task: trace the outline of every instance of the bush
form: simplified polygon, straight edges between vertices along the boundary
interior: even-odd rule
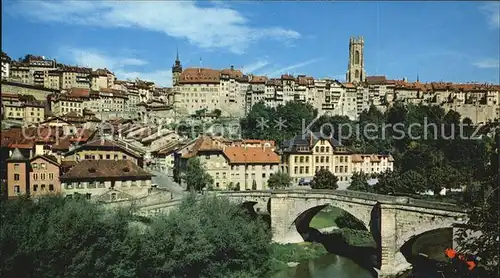
[[[226,200],[208,196],[196,202],[192,196],[182,203],[179,209],[169,214],[142,220],[135,216],[128,210],[105,210],[99,205],[90,203],[85,200],[64,199],[60,197],[41,198],[37,203],[27,199],[11,200],[1,203],[0,251],[2,251],[0,277],[48,277],[52,278],[81,277],[242,277],[242,272],[254,277],[259,277],[267,271],[271,236],[264,223],[253,219],[241,208]]]

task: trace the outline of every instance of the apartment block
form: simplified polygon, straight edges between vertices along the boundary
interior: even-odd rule
[[[201,163],[212,177],[214,181],[213,188],[222,190],[229,189],[231,185],[242,190],[250,190],[254,189],[258,190],[267,189],[267,182],[271,174],[276,173],[279,169],[279,165],[280,161],[279,156],[275,153],[274,142],[261,140],[230,140],[218,137],[213,137],[203,136],[176,151],[177,157],[174,165],[183,172],[189,158],[198,157]]]
[[[391,155],[371,154],[354,154],[348,148],[344,146],[333,137],[325,137],[318,133],[306,133],[308,134],[299,135],[289,140],[285,140],[280,147],[281,159],[280,167],[282,171],[288,173],[295,182],[312,179],[319,170],[325,169],[331,172],[339,178],[339,182],[350,182],[353,172],[363,172],[368,174],[379,173],[388,170],[393,170],[393,159]]]

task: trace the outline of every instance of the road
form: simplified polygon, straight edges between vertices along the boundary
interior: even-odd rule
[[[187,193],[183,187],[174,181],[172,176],[170,176],[166,173],[153,170],[152,169],[151,173],[155,175],[152,179],[152,183],[157,184],[159,188],[164,188],[168,190],[173,193],[174,198],[183,196]]]

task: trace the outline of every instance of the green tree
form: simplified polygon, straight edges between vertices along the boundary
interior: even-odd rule
[[[336,226],[341,229],[343,228],[347,228],[357,230],[366,230],[366,228],[362,221],[361,221],[355,217],[348,213],[342,210],[342,214],[335,219]]]
[[[252,219],[249,214],[237,205],[232,203],[225,199],[213,197],[206,197],[199,200],[192,197],[184,201],[179,208],[168,215],[158,217],[154,219],[149,232],[145,234],[145,250],[149,258],[156,258],[147,262],[143,260],[141,262],[150,273],[141,277],[234,277],[240,273],[245,272],[252,277],[261,277],[266,270],[270,249],[271,235],[263,222],[257,219]]]
[[[223,112],[219,109],[216,109],[213,111],[216,117],[216,118],[220,118],[222,113]]]
[[[332,173],[328,170],[324,169],[322,169],[317,172],[316,173],[313,179],[313,181],[311,185],[311,188],[316,189],[336,189],[338,188],[337,181],[338,183],[338,178]]]
[[[213,178],[206,172],[204,168],[201,164],[199,158],[193,157],[188,160],[186,170],[185,180],[187,185],[187,190],[194,191],[200,191],[204,188],[213,183]]]
[[[279,171],[279,172],[272,174],[271,175],[268,180],[268,187],[272,189],[281,189],[289,187],[292,181],[291,177],[286,173],[284,172]]]
[[[387,171],[378,175],[377,176],[378,181],[373,187],[375,192],[381,194],[418,194],[424,192],[426,189],[426,181],[424,177],[420,174],[413,170],[411,170],[406,172],[402,173],[395,171]]]
[[[468,225],[465,229],[460,229],[458,238],[459,246],[462,251],[476,255],[480,258],[480,265],[490,275],[486,277],[498,277],[499,255],[500,250],[499,245],[499,236],[498,231],[500,230],[498,217],[500,192],[499,188],[500,184],[500,177],[498,172],[499,166],[498,156],[500,155],[498,147],[500,144],[500,134],[496,134],[497,148],[492,151],[490,166],[485,179],[477,188],[473,188],[473,194],[470,198],[466,198],[464,205],[468,212]],[[474,236],[470,236],[470,230],[480,232]]]
[[[346,189],[350,190],[366,192],[374,192],[373,188],[374,187],[368,184],[369,175],[368,175],[363,172],[356,172],[354,173],[353,173],[349,187]]]

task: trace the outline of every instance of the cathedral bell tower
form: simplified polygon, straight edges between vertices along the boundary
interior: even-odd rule
[[[357,37],[351,37],[349,44],[349,57],[348,68],[346,76],[346,81],[350,83],[356,83],[365,82],[366,74],[364,66],[364,42],[363,37],[359,36]]]
[[[182,66],[180,61],[179,58],[178,50],[177,49],[176,59],[174,64],[172,67],[172,86],[173,86],[177,85],[180,78],[180,76],[182,72]]]

